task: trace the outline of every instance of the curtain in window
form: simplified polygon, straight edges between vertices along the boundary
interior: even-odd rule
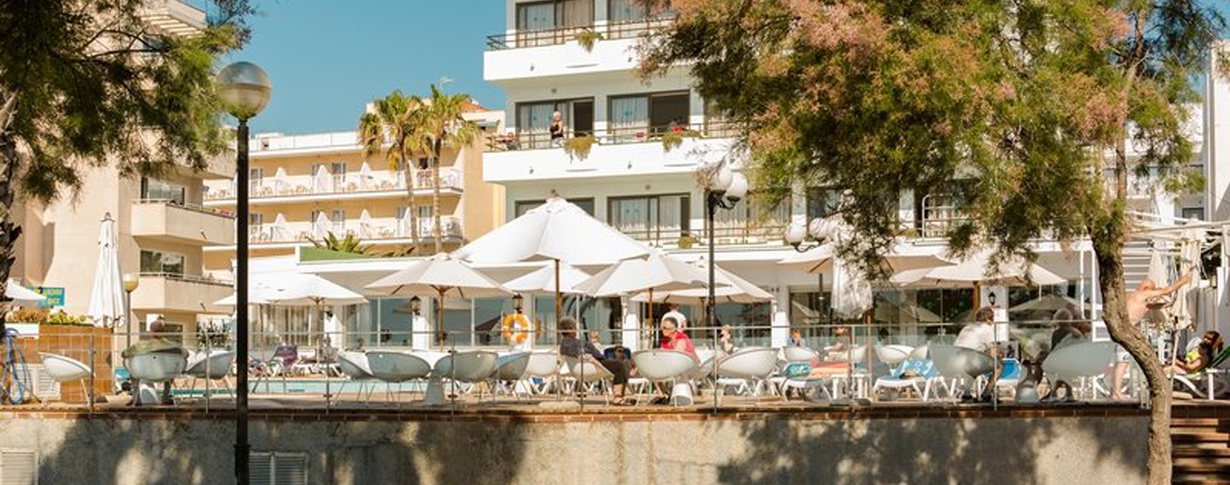
[[[608,15],[611,22],[624,22],[638,20],[645,18],[647,13],[645,6],[641,4],[641,0],[610,0],[608,7]]]
[[[528,4],[518,5],[518,30],[547,30],[555,28],[555,9],[553,4],[548,3]]]
[[[612,208],[610,216],[612,226],[634,238],[643,239],[648,235],[648,231],[651,226],[650,221],[650,199],[620,199],[611,201]]]
[[[648,128],[649,118],[649,105],[647,97],[631,97],[627,98],[612,98],[611,103],[611,129],[617,138],[623,139],[634,138],[639,131],[644,137],[644,131]]]
[[[677,238],[684,227],[683,216],[683,196],[665,196],[660,199],[659,209],[658,226],[661,237],[668,239]]]
[[[541,148],[549,146],[549,130],[552,115],[556,108],[556,103],[541,103],[519,106],[518,121],[518,129],[520,141],[523,145],[529,144],[531,148]]]
[[[558,4],[560,22],[558,22],[558,27],[588,27],[592,25],[594,14],[594,0],[563,0]]]

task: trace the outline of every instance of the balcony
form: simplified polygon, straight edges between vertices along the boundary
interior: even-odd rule
[[[634,70],[640,62],[635,46],[641,36],[671,23],[672,18],[654,18],[615,23],[600,21],[591,26],[565,27],[544,30],[518,31],[487,36],[487,50],[484,54],[484,80],[494,82],[528,79],[538,79],[546,77]],[[603,36],[588,49],[582,47],[578,40],[585,32],[596,32]]]
[[[250,204],[256,205],[333,200],[354,200],[404,197],[406,193],[404,173],[391,171],[373,171],[371,175],[362,176],[357,173],[324,177],[302,175],[279,178],[266,178],[251,181]],[[440,168],[441,193],[459,196],[463,191],[464,178],[459,168]],[[209,190],[205,195],[206,206],[234,206],[236,196],[233,182],[220,189]],[[415,194],[419,196],[431,195],[434,188],[434,180],[430,170],[419,170],[415,172],[416,183]]]
[[[208,306],[213,302],[226,297],[233,292],[233,282],[199,276],[163,273],[140,273],[140,285],[132,294],[132,308],[137,311],[161,313],[168,312],[177,312],[198,313],[203,311],[203,305]]]
[[[924,197],[922,201],[922,215],[920,236],[924,238],[938,238],[945,237],[953,228],[970,220],[969,216],[965,211],[966,207],[955,197],[946,194],[932,194]]]
[[[311,244],[312,239],[321,240],[330,232],[339,237],[351,234],[359,238],[364,245],[378,245],[407,244],[412,242],[412,234],[409,220],[393,218],[372,218],[369,222],[349,221],[334,223],[289,222],[283,225],[265,224],[249,227],[249,242],[252,248],[261,249],[287,248]],[[454,216],[446,216],[441,218],[444,242],[461,242],[463,238],[463,226],[461,220]],[[418,220],[420,243],[432,242],[434,221],[429,218]],[[233,246],[219,249],[234,250]]]
[[[175,203],[171,201],[158,199],[142,199],[133,202],[130,229],[134,237],[205,246],[214,245],[233,245],[235,240],[234,217],[224,213],[196,206]]]
[[[176,0],[146,0],[137,13],[143,22],[168,34],[185,37],[195,37],[200,35],[207,25],[205,12],[192,6],[187,3]]]
[[[566,154],[559,139],[553,143],[548,133],[535,132],[493,136],[487,139],[487,152],[484,156],[484,180],[493,183],[601,176],[644,175],[689,173],[694,170],[700,158],[697,154],[724,153],[730,148],[735,131],[734,125],[715,121],[690,126],[686,128],[638,126],[594,131],[595,141],[586,159],[575,159]],[[663,141],[663,134],[673,131],[680,135],[681,144],[668,151]]]

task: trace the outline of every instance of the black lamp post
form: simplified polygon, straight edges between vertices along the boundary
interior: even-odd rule
[[[823,218],[818,218],[810,220],[806,227],[797,223],[790,224],[787,228],[784,237],[787,243],[800,253],[808,251],[822,245],[827,241],[832,230],[832,222]],[[817,313],[823,318],[825,298],[823,294],[824,276],[822,271],[817,271],[818,277],[818,304]],[[813,242],[805,246],[803,244],[809,235]]]
[[[717,208],[732,209],[746,196],[748,189],[748,181],[743,174],[733,172],[725,162],[700,169],[706,173],[702,179],[704,183],[706,206],[706,224],[708,252],[708,263],[706,311],[706,325],[712,331],[715,326],[715,270],[716,262],[714,254],[715,249],[715,216]]]
[[[222,69],[217,76],[219,95],[229,114],[238,119],[237,142],[237,165],[236,278],[236,350],[238,362],[236,389],[236,424],[235,473],[238,485],[250,484],[248,428],[248,276],[249,184],[248,131],[247,120],[258,114],[268,103],[271,93],[271,83],[263,68],[248,62],[236,62]]]
[[[518,293],[512,297],[512,304],[513,308],[517,313],[521,313],[524,307],[524,301],[523,296]]]
[[[421,310],[421,299],[417,296],[413,296],[409,302],[409,307],[412,313],[416,316],[420,314]]]

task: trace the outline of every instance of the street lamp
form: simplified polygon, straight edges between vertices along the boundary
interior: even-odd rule
[[[743,174],[734,172],[725,162],[701,168],[703,175],[702,179],[705,192],[706,208],[706,224],[708,252],[708,272],[706,310],[706,326],[712,330],[715,326],[715,273],[716,261],[714,253],[715,239],[714,222],[716,210],[720,208],[729,210],[734,208],[738,202],[746,196],[748,189],[748,181]]]
[[[826,243],[834,231],[834,222],[826,218],[817,218],[811,220],[805,227],[798,223],[792,223],[786,228],[784,236],[786,242],[792,246],[796,251],[802,253],[818,247]],[[818,315],[823,315],[824,301],[823,289],[824,285],[824,277],[823,272],[817,270],[818,278]],[[805,246],[803,244],[809,235],[813,242]]]
[[[421,299],[417,296],[415,296],[410,299],[409,303],[411,312],[416,316],[420,314],[421,310]]]
[[[514,310],[519,313],[523,310],[524,306],[524,298],[519,293],[512,296],[512,305]]]
[[[248,442],[248,291],[249,169],[248,146],[249,137],[247,120],[257,115],[267,104],[271,95],[271,83],[265,71],[257,65],[247,62],[236,62],[222,69],[217,76],[218,94],[227,112],[238,119],[237,142],[237,175],[236,272],[236,351],[239,361],[236,386],[236,417],[235,474],[240,485],[246,485],[250,482],[249,465],[250,446]]]
[[[126,348],[131,347],[132,343],[132,337],[134,321],[132,317],[131,302],[131,294],[139,287],[139,274],[135,273],[125,273],[122,277],[122,282],[123,288],[126,294],[124,319],[127,320]]]

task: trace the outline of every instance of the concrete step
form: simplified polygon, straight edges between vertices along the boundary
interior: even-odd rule
[[[1172,484],[1180,485],[1194,485],[1198,484],[1203,485],[1230,485],[1230,478],[1223,476],[1196,474],[1180,474],[1176,473],[1172,475]]]
[[[1185,427],[1202,427],[1215,428],[1221,426],[1223,423],[1221,419],[1215,418],[1172,418],[1171,424],[1172,428]]]
[[[1177,464],[1173,466],[1174,474],[1182,474],[1213,474],[1230,478],[1230,466],[1222,464],[1214,464],[1201,463],[1197,464],[1185,464],[1181,466]]]
[[[1175,446],[1172,450],[1172,455],[1176,462],[1181,459],[1215,460],[1219,460],[1223,458],[1230,459],[1230,447],[1204,448],[1196,447],[1189,444],[1187,445]]]
[[[1174,429],[1171,433],[1172,443],[1178,444],[1183,443],[1213,443],[1230,444],[1230,435],[1224,432],[1201,430],[1196,430]]]
[[[1177,469],[1181,467],[1194,466],[1216,465],[1226,467],[1230,467],[1230,455],[1224,456],[1181,456],[1176,454],[1173,458],[1174,467]]]

